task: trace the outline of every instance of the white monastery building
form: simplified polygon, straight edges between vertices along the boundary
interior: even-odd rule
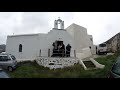
[[[74,24],[74,23],[70,25],[70,26],[65,29],[64,28],[64,21],[63,21],[60,19],[54,21],[54,28],[49,32],[45,34],[37,33],[39,34],[31,34],[15,35],[11,35],[7,36],[6,49],[6,53],[14,55],[17,59],[18,61],[25,60],[34,60],[39,56],[51,57],[53,53],[53,44],[55,41],[64,43],[65,48],[69,43],[71,47],[70,56],[71,57],[77,57],[81,59],[84,58],[88,57],[95,53],[94,50],[93,39],[92,35],[88,35],[87,33],[87,29],[81,26]],[[58,28],[59,26],[60,24],[60,28]]]

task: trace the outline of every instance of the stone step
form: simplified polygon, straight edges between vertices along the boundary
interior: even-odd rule
[[[96,68],[96,66],[90,61],[83,61],[83,62],[87,68]]]

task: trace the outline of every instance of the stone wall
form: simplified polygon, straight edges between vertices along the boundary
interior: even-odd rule
[[[70,57],[65,58],[55,57],[37,57],[36,61],[39,65],[50,68],[51,69],[63,68],[66,67],[71,66],[77,63],[78,63],[79,59],[78,58]]]
[[[117,34],[111,38],[107,41],[105,43],[107,44],[108,50],[108,51],[115,52],[119,50],[120,50],[120,33]]]

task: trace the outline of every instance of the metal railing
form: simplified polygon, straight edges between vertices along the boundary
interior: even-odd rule
[[[70,53],[70,51],[66,51],[62,49],[60,50],[53,50],[53,57],[56,56],[64,57],[69,55],[71,54],[66,54],[66,52]]]
[[[70,53],[73,52],[73,50],[68,51],[70,50],[53,50],[52,48],[52,56],[50,52],[51,52],[51,49],[48,49],[46,52],[48,53],[48,57],[70,57]],[[46,51],[45,50],[41,50],[40,48],[39,52],[39,56],[43,56],[41,55],[42,51]],[[76,57],[76,51],[74,50],[74,57]]]

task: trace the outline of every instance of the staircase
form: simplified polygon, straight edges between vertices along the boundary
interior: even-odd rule
[[[106,66],[104,65],[103,65],[97,62],[97,61],[90,57],[86,58],[82,59],[84,60],[79,60],[79,62],[83,67],[85,70],[90,70],[94,69],[103,68]]]
[[[96,66],[90,61],[83,61],[83,62],[87,68],[95,68]]]

